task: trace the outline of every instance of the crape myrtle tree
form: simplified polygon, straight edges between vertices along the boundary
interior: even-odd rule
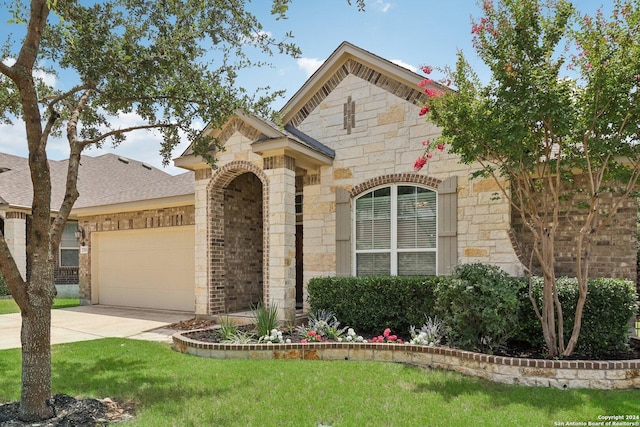
[[[425,152],[415,163],[416,170],[423,167],[437,146],[459,155],[462,162],[480,165],[474,176],[493,177],[500,187],[499,196],[506,198],[533,238],[530,269],[534,260],[544,279],[542,306],[530,295],[539,320],[550,357],[571,355],[579,338],[583,309],[588,293],[590,258],[594,235],[616,214],[618,207],[635,195],[640,173],[640,93],[640,2],[636,0],[615,0],[609,17],[600,11],[593,17],[581,16],[568,0],[486,0],[481,3],[484,17],[472,23],[473,45],[479,57],[488,67],[492,76],[489,83],[483,84],[460,51],[455,69],[442,69],[455,91],[431,91],[429,101],[421,113],[443,128],[441,138],[425,142]],[[578,295],[573,328],[569,337],[564,336],[564,318],[556,287],[554,267],[556,238],[561,227],[572,234],[575,242],[575,272],[578,284]],[[612,203],[603,204],[604,196],[615,196]],[[421,85],[428,86],[431,80],[426,79]]]
[[[154,129],[163,135],[160,151],[165,163],[181,137],[188,138],[195,144],[195,152],[211,162],[217,143],[203,137],[191,124],[206,122],[219,127],[238,107],[264,114],[274,94],[250,93],[234,84],[239,69],[265,65],[249,56],[267,57],[275,53],[296,56],[300,51],[288,38],[276,39],[266,32],[256,17],[246,10],[245,0],[206,1],[144,0],[112,0],[99,2],[42,0],[11,0],[2,4],[3,12],[11,18],[5,23],[13,35],[2,44],[0,63],[0,119],[4,122],[20,121],[24,123],[33,196],[30,225],[27,231],[27,250],[28,278],[22,277],[4,239],[0,232],[0,270],[21,312],[22,378],[20,417],[30,422],[49,418],[54,414],[47,402],[51,395],[50,312],[55,291],[53,262],[65,223],[78,196],[77,181],[82,151],[88,147],[122,142],[131,131]],[[65,137],[70,147],[64,201],[52,211],[51,200],[51,178],[47,156],[47,143],[51,137]],[[285,17],[290,0],[272,0],[271,13],[277,19]],[[119,127],[118,114],[135,113],[140,119],[140,125]],[[46,72],[63,78],[66,88],[61,90],[45,85]],[[357,0],[358,8],[364,8],[364,0]]]

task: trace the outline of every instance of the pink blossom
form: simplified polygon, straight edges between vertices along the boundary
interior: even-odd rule
[[[425,155],[426,159],[431,159],[433,157],[431,153],[426,153]]]
[[[395,341],[397,340],[397,336],[395,335],[391,335],[387,337],[389,341]]]
[[[441,91],[436,89],[430,88],[426,88],[424,92],[428,96],[431,98],[443,95],[444,93]]]
[[[424,87],[434,82],[433,81],[433,80],[426,78],[425,78],[418,83],[418,87]]]
[[[384,342],[384,337],[381,335],[377,337],[379,343],[380,342]]]
[[[403,340],[402,339],[398,339],[398,341],[396,341],[400,344],[403,344]]]
[[[431,66],[427,65],[422,65],[421,68],[422,72],[426,74],[430,74],[433,70],[433,68]]]
[[[316,335],[316,331],[312,330],[308,332],[308,336],[310,337],[314,337]]]
[[[305,339],[301,339],[301,343],[306,344],[308,341]]]
[[[418,157],[414,163],[414,170],[417,171],[421,170],[425,165],[427,161],[425,157],[421,156],[422,157]]]
[[[388,336],[392,333],[391,332],[390,328],[386,328],[383,333],[384,338],[385,337],[390,337]]]
[[[419,116],[423,116],[429,112],[430,108],[427,106],[423,106],[425,107],[422,107],[419,113]]]
[[[426,141],[422,141],[422,145],[425,147],[426,147],[430,144],[430,140],[424,140]]]
[[[437,144],[437,148],[439,151],[443,151],[445,147],[444,148],[444,144],[440,143],[441,144]]]

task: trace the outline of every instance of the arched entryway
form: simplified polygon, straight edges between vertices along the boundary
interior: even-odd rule
[[[252,173],[244,173],[233,179],[224,189],[224,260],[225,282],[225,308],[227,312],[237,312],[249,309],[263,300],[264,281],[263,276],[263,259],[264,249],[263,244],[264,222],[262,184],[258,177]]]
[[[246,161],[235,161],[222,167],[213,175],[208,187],[208,210],[207,239],[209,243],[208,250],[208,281],[207,292],[208,300],[207,315],[214,315],[245,311],[259,302],[269,303],[268,285],[266,281],[269,273],[268,255],[269,251],[269,243],[266,237],[269,232],[268,218],[269,214],[268,201],[268,179],[262,170],[254,164]]]

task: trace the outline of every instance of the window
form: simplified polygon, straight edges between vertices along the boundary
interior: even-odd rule
[[[75,222],[67,222],[63,231],[60,246],[60,251],[59,262],[61,267],[79,267],[79,252],[78,241],[76,237],[76,231],[79,225]]]
[[[436,248],[437,237],[436,205],[437,195],[433,190],[411,185],[393,185],[373,190],[356,199],[355,206],[355,272],[357,276],[380,275],[436,275]]]

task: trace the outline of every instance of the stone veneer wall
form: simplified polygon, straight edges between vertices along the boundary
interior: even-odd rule
[[[186,336],[187,331],[173,335],[173,348],[180,352],[202,357],[221,359],[246,359],[257,360],[286,359],[374,361],[404,363],[429,368],[455,371],[465,375],[483,378],[499,383],[561,388],[622,389],[640,388],[640,360],[608,361],[566,361],[518,358],[494,356],[453,349],[402,344],[370,343],[318,343],[296,344],[230,344],[212,343],[192,340]]]
[[[336,250],[335,195],[336,187],[349,191],[373,179],[416,173],[412,170],[413,162],[422,152],[422,141],[438,136],[441,130],[418,115],[420,107],[353,74],[345,76],[298,126],[300,130],[336,150],[336,157],[332,166],[323,167],[316,171],[309,171],[309,175],[319,175],[319,180],[304,187],[304,237],[305,281],[318,276],[334,275],[336,270],[335,254]],[[458,175],[458,256],[457,263],[481,262],[497,265],[513,275],[522,274],[523,269],[509,238],[510,208],[506,200],[493,200],[492,196],[499,188],[492,180],[470,180],[469,176],[473,170],[472,166],[460,164],[457,157],[445,152],[435,152],[424,169],[417,174],[435,182],[444,180],[453,175]],[[344,105],[349,96],[355,104],[355,125],[348,131],[344,126]]]
[[[262,266],[263,250],[263,224],[262,183],[254,174],[246,173],[233,180],[226,188],[224,192],[224,235],[226,294],[225,309],[229,312],[234,312],[247,310],[263,300],[263,270]]]
[[[156,209],[100,215],[79,218],[78,223],[84,230],[85,236],[84,245],[89,247],[88,253],[83,254],[81,250],[80,257],[79,282],[80,283],[79,296],[82,304],[91,304],[91,233],[95,231],[109,231],[139,229],[193,225],[195,221],[195,206],[182,206],[169,208]]]

